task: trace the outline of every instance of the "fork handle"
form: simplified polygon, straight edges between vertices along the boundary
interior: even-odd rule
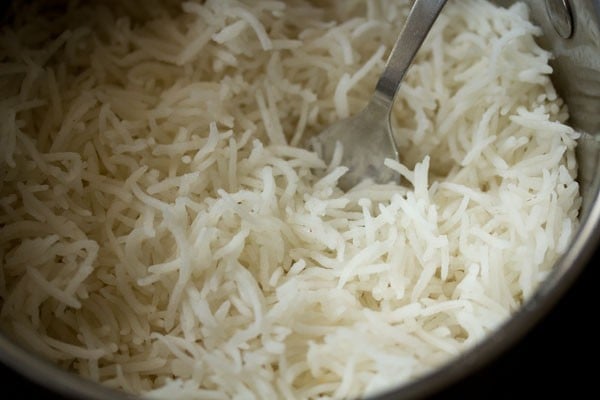
[[[384,70],[377,83],[375,90],[374,99],[381,105],[385,105],[387,111],[391,110],[396,95],[400,84],[406,72],[427,35],[431,27],[441,11],[447,0],[416,0],[413,5],[406,20],[403,28],[388,58]]]

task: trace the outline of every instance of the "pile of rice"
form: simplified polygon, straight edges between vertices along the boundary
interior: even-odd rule
[[[345,193],[335,186],[346,167],[325,163],[304,146],[308,139],[330,123],[359,111],[368,99],[409,8],[408,1],[146,1],[91,1],[51,7],[44,2],[24,5],[10,26],[4,25],[0,38],[0,287],[0,328],[34,351],[88,378],[130,392],[170,398],[339,398],[371,394],[414,379],[477,343],[519,308],[549,272],[574,233],[580,201],[574,153],[578,133],[564,123],[568,114],[550,81],[549,54],[534,43],[540,30],[528,21],[528,10],[522,3],[505,10],[481,0],[449,1],[402,85],[393,118],[403,164],[386,162],[404,177],[405,186],[364,183]]]

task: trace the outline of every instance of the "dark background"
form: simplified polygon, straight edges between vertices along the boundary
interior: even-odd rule
[[[456,398],[463,399],[519,399],[530,396],[534,399],[549,399],[565,397],[570,399],[597,398],[600,387],[600,372],[598,354],[600,331],[597,327],[600,314],[599,301],[595,296],[600,290],[597,286],[600,251],[595,256],[584,270],[578,279],[549,315],[528,334],[514,347],[490,365],[466,379],[436,395],[434,399]],[[64,398],[51,393],[16,374],[0,363],[0,379],[4,393],[14,393],[21,397],[55,400]]]

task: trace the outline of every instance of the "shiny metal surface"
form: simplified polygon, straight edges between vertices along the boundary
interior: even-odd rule
[[[553,80],[559,92],[569,106],[572,126],[585,132],[578,143],[579,179],[583,201],[580,217],[581,225],[572,242],[568,251],[558,262],[554,271],[533,298],[513,317],[496,332],[474,349],[462,355],[443,367],[406,386],[399,387],[381,395],[376,399],[421,398],[436,392],[442,388],[467,376],[491,361],[517,341],[551,309],[589,262],[590,257],[598,247],[600,236],[600,0],[571,1],[573,32],[567,40],[555,31],[542,0],[526,0],[530,7],[532,20],[542,28],[544,35],[539,38],[541,44],[555,54]],[[0,361],[33,380],[55,391],[73,398],[104,399],[134,399],[135,397],[114,391],[62,370],[19,347],[0,333]],[[510,5],[512,1],[499,0],[502,5]]]
[[[334,157],[334,151],[338,142],[343,146],[341,164],[349,168],[348,172],[339,179],[339,186],[346,191],[365,178],[370,178],[379,183],[385,183],[397,179],[397,174],[384,166],[384,158],[390,158],[395,160],[399,158],[390,121],[391,110],[401,81],[447,0],[415,0],[404,26],[387,61],[385,68],[376,85],[375,92],[365,109],[354,116],[334,123],[313,139],[313,146],[327,162]]]
[[[546,0],[546,10],[548,14],[548,17],[555,30],[563,39],[567,39],[571,37],[573,33],[573,21],[569,1],[567,0]]]

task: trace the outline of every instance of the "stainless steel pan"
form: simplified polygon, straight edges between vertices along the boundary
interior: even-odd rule
[[[579,180],[583,201],[580,217],[581,225],[568,250],[558,262],[553,272],[536,293],[517,314],[475,348],[437,370],[408,385],[392,389],[380,398],[419,398],[438,392],[449,385],[465,378],[498,357],[517,342],[549,312],[586,267],[591,268],[590,259],[600,243],[600,0],[526,0],[530,7],[532,20],[543,29],[544,34],[539,40],[543,47],[552,51],[555,57],[553,61],[553,79],[558,91],[568,104],[571,116],[570,124],[585,133],[578,143]],[[21,348],[0,333],[0,361],[16,371],[52,391],[74,398],[105,399],[132,399],[136,397],[119,393],[58,368]],[[500,5],[511,5],[512,0],[499,0]]]

